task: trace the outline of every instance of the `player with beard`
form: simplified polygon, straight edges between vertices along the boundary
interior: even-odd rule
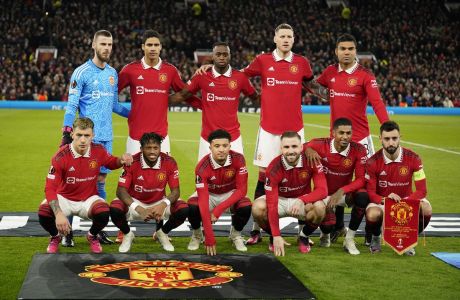
[[[113,223],[125,234],[118,251],[124,253],[130,250],[134,235],[129,226],[127,221],[147,221],[153,218],[157,224],[153,239],[159,241],[165,251],[174,251],[174,247],[169,240],[168,233],[183,223],[188,215],[188,207],[186,203],[179,199],[180,194],[179,181],[179,172],[176,161],[170,156],[161,152],[162,137],[155,133],[144,133],[140,140],[140,152],[134,155],[132,165],[125,167],[123,174],[119,177],[117,192],[117,199],[113,200],[110,206],[110,210]],[[166,197],[166,185],[169,185],[170,193]],[[164,219],[168,219],[167,223],[163,224]]]
[[[253,204],[252,214],[254,219],[265,231],[271,235],[270,239],[269,250],[274,252],[275,256],[285,256],[284,246],[289,245],[281,236],[279,224],[279,219],[285,217],[294,217],[306,223],[299,235],[298,244],[300,253],[308,253],[312,250],[309,241],[309,237],[318,227],[325,216],[325,210],[326,206],[322,200],[327,197],[327,183],[321,165],[310,166],[304,153],[300,135],[294,131],[288,131],[281,134],[281,155],[275,158],[268,166],[265,188],[266,194],[256,199]],[[313,181],[314,189],[310,189]]]
[[[380,126],[380,140],[382,144],[382,149],[377,152],[367,161],[366,172],[367,190],[371,201],[366,210],[366,220],[367,226],[366,230],[372,233],[370,248],[371,253],[377,253],[381,251],[381,228],[383,220],[384,205],[385,199],[390,198],[397,202],[407,200],[415,200],[420,201],[419,222],[419,233],[423,231],[428,224],[431,218],[432,210],[430,203],[426,198],[427,192],[425,175],[422,162],[419,156],[411,150],[400,146],[400,132],[399,125],[393,121],[387,121]],[[415,248],[410,248],[405,254],[411,256],[415,255]],[[415,191],[412,190],[413,183],[415,187]]]
[[[94,123],[94,142],[102,144],[110,154],[112,151],[113,133],[112,118],[112,111],[124,117],[128,117],[130,111],[118,103],[118,78],[116,70],[108,64],[112,51],[113,39],[111,33],[106,30],[99,30],[94,35],[92,46],[94,52],[94,56],[76,69],[71,76],[69,94],[69,98],[64,117],[63,128],[63,135],[61,146],[72,142],[71,136],[72,128],[72,124],[78,111],[79,117],[89,117]],[[106,177],[109,171],[106,167],[101,167],[97,180],[97,188],[99,196],[106,200],[105,183]],[[105,244],[111,244],[112,242],[104,231],[101,231],[99,235],[100,241]],[[70,235],[63,239],[63,246],[73,246],[72,232]]]
[[[207,138],[212,131],[219,129],[223,129],[229,132],[232,138],[231,143],[232,150],[243,154],[243,145],[237,113],[240,102],[240,94],[242,93],[248,96],[255,101],[259,101],[258,94],[246,76],[241,71],[233,69],[230,65],[231,56],[229,45],[225,42],[216,42],[213,46],[213,66],[211,70],[202,75],[195,75],[184,89],[171,97],[173,102],[182,101],[191,96],[200,90],[202,95],[202,126],[198,160],[201,160],[205,155],[210,153],[210,145],[207,141]]]

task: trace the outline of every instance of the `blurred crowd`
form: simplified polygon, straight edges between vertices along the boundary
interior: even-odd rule
[[[0,11],[0,99],[47,100],[66,100],[69,80],[73,70],[92,56],[91,41],[95,30],[104,29],[111,31],[114,37],[114,47],[110,64],[119,70],[126,64],[142,57],[140,36],[145,29],[153,28],[163,34],[163,45],[162,58],[175,65],[180,71],[185,81],[190,78],[198,66],[194,61],[193,54],[196,49],[209,49],[215,41],[221,40],[230,42],[232,54],[232,67],[237,68],[245,67],[258,53],[274,50],[273,31],[275,26],[285,22],[294,26],[296,39],[294,52],[304,55],[310,60],[315,75],[319,75],[326,66],[337,61],[334,52],[336,36],[346,32],[352,33],[358,39],[358,51],[372,53],[376,59],[362,61],[376,76],[381,88],[382,97],[388,106],[422,106],[447,107],[460,106],[460,21],[443,6],[444,1],[348,0],[351,14],[343,13],[343,7],[329,8],[324,0],[311,1],[293,0],[259,0],[255,1],[233,0],[209,0],[198,11],[184,1],[124,1],[118,0],[84,1],[47,0],[43,1],[26,0],[22,1],[0,0],[1,7],[8,8]],[[52,45],[58,49],[58,58],[45,62],[36,62],[35,49],[42,45]],[[325,104],[306,94],[302,100],[304,104]],[[129,100],[129,94],[123,93],[121,100]],[[254,81],[257,88],[261,84]]]

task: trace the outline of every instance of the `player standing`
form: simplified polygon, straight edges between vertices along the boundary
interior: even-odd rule
[[[119,74],[119,78],[118,93],[129,85],[131,98],[131,110],[128,120],[129,135],[127,139],[126,146],[127,152],[134,154],[139,152],[140,146],[139,140],[145,132],[155,132],[164,138],[161,149],[162,152],[168,154],[171,152],[167,118],[169,93],[171,88],[175,91],[180,91],[185,85],[182,80],[179,72],[176,67],[162,60],[160,56],[162,48],[161,37],[159,33],[153,30],[147,30],[143,33],[142,42],[142,48],[144,55],[142,59],[131,63],[125,66]],[[195,107],[199,108],[200,100],[194,96],[190,96],[185,99]]]
[[[113,135],[112,118],[112,111],[124,117],[128,117],[130,111],[118,103],[118,78],[116,70],[108,64],[112,50],[113,40],[111,33],[105,30],[99,30],[94,35],[92,46],[94,53],[94,57],[77,68],[73,73],[70,81],[69,98],[64,117],[62,145],[70,143],[71,139],[72,124],[78,111],[79,117],[89,117],[95,123],[94,130],[94,142],[103,145],[110,154],[112,151]],[[101,167],[97,180],[97,187],[98,193],[101,198],[106,199],[105,183],[106,177],[109,172],[107,168]],[[102,230],[99,237],[102,243],[108,244],[113,243]],[[65,238],[65,242],[66,246],[73,246],[72,233],[70,236]]]
[[[238,118],[238,112],[239,100],[241,92],[254,100],[258,100],[258,94],[246,76],[241,72],[232,68],[229,63],[231,58],[230,49],[226,42],[216,42],[213,46],[213,60],[214,64],[211,70],[202,75],[197,74],[191,80],[186,87],[172,97],[172,101],[182,101],[201,90],[202,98],[202,126],[198,160],[200,160],[206,155],[210,153],[210,145],[206,139],[212,131],[219,129],[223,129],[229,132],[231,136],[231,146],[232,150],[243,154],[243,146]]]

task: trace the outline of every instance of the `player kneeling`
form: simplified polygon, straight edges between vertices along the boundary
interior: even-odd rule
[[[208,140],[210,147],[211,153],[202,158],[195,169],[196,179],[196,191],[191,197],[188,202],[190,211],[189,216],[189,221],[193,230],[192,236],[188,248],[190,250],[197,250],[203,239],[200,224],[202,222],[204,228],[206,253],[209,255],[216,255],[216,242],[212,227],[212,223],[216,222],[223,212],[227,211],[232,213],[232,226],[229,237],[237,250],[243,252],[247,251],[241,232],[248,221],[251,214],[251,201],[246,197],[248,176],[244,156],[241,154],[230,150],[230,146],[231,136],[226,130],[219,129],[210,133]]]
[[[78,118],[73,122],[72,143],[62,146],[51,160],[51,166],[47,176],[45,190],[46,198],[40,205],[38,214],[40,224],[51,236],[47,249],[47,253],[57,253],[62,236],[68,234],[72,230],[67,217],[76,215],[84,219],[92,219],[92,224],[87,235],[91,252],[96,253],[102,253],[102,248],[96,235],[107,225],[109,218],[109,206],[98,194],[96,185],[100,167],[104,166],[110,169],[120,168],[123,164],[130,165],[133,157],[129,154],[125,154],[120,158],[110,155],[102,145],[92,143],[94,135],[94,123],[88,118]]]
[[[254,201],[252,211],[253,217],[260,227],[271,235],[269,249],[277,256],[285,256],[284,245],[290,245],[281,237],[279,225],[279,218],[288,217],[293,217],[306,222],[299,236],[299,251],[306,254],[312,250],[309,241],[309,237],[319,226],[325,216],[326,206],[321,200],[327,196],[327,184],[321,165],[311,166],[307,165],[307,159],[303,150],[300,136],[295,132],[287,131],[281,135],[281,155],[275,158],[269,165],[266,172],[265,194]],[[315,190],[311,191],[311,184],[313,180]]]
[[[161,152],[162,137],[155,133],[144,133],[140,140],[140,153],[134,155],[132,165],[125,168],[119,179],[117,191],[118,199],[114,199],[110,206],[110,212],[113,223],[125,234],[118,251],[124,253],[129,251],[135,236],[128,225],[128,221],[139,220],[146,221],[154,219],[157,225],[153,237],[160,242],[165,251],[174,251],[174,247],[169,240],[168,233],[173,229],[181,225],[188,216],[188,206],[184,201],[178,200],[180,195],[179,182],[179,172],[175,159]],[[167,183],[171,192],[167,197],[165,191]],[[169,219],[164,225],[163,219]]]

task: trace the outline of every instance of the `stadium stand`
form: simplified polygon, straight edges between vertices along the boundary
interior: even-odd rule
[[[110,64],[119,70],[125,64],[141,57],[139,36],[145,28],[153,28],[164,36],[162,57],[177,66],[185,81],[189,79],[198,66],[193,60],[193,50],[209,48],[216,40],[230,41],[232,53],[232,67],[239,68],[246,66],[258,52],[273,50],[273,28],[280,23],[287,22],[294,26],[296,33],[295,52],[305,55],[310,59],[315,75],[319,74],[326,66],[334,62],[335,39],[340,33],[349,32],[357,37],[359,51],[371,52],[377,59],[364,62],[375,74],[381,87],[382,95],[388,106],[411,106],[460,107],[460,25],[458,14],[447,9],[444,1],[347,0],[352,15],[347,19],[342,16],[342,7],[329,8],[324,0],[311,1],[293,0],[236,1],[212,0],[197,13],[183,1],[126,1],[116,0],[90,1],[28,0],[22,1],[0,0],[0,6],[9,8],[0,12],[0,85],[0,99],[37,100],[67,100],[68,81],[74,68],[93,55],[89,50],[93,32],[100,29],[108,29],[114,36],[114,49]],[[58,49],[58,58],[45,62],[36,61],[36,48],[43,45],[52,45]],[[320,104],[316,98],[306,95],[303,100],[304,104]],[[125,94],[120,97],[129,101],[129,95]]]

